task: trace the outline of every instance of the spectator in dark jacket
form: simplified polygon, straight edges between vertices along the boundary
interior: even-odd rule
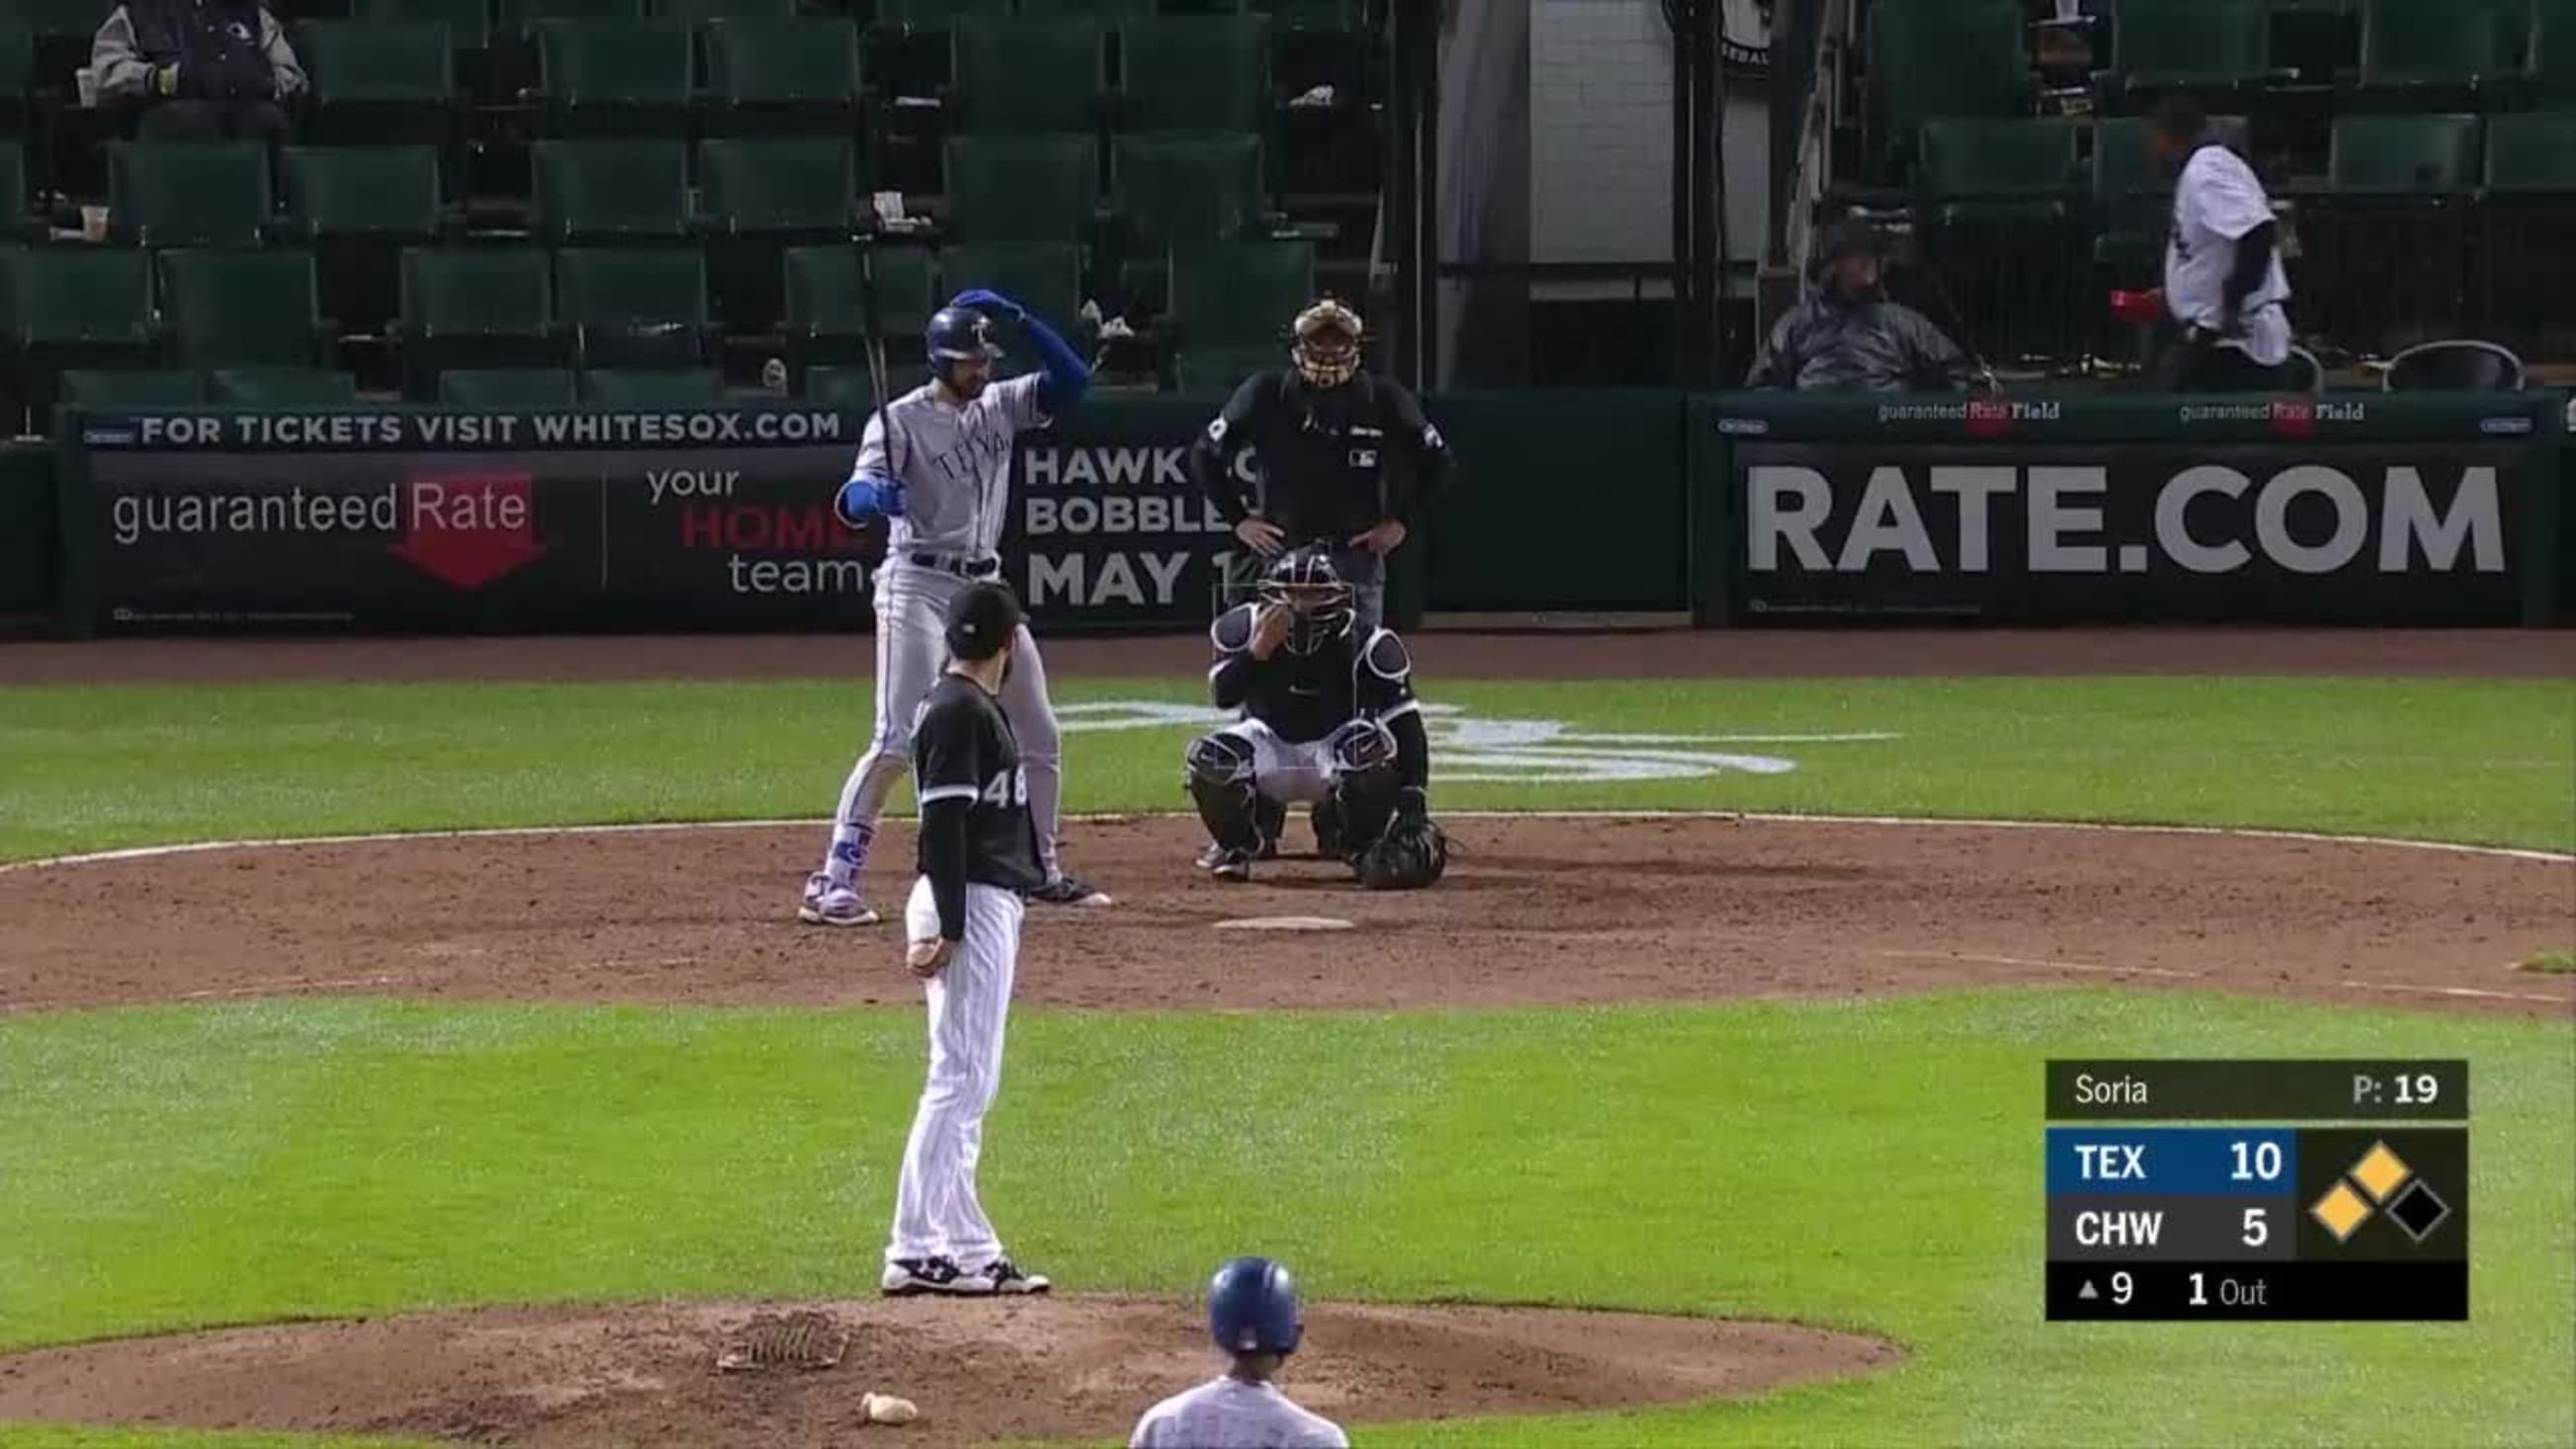
[[[1813,284],[1795,307],[1778,320],[1753,363],[1745,385],[1755,389],[1840,390],[1963,390],[1973,371],[1962,351],[1925,316],[1886,297],[1881,287],[1881,265],[1876,235],[1864,221],[1844,220],[1829,231],[1811,272]]]
[[[276,18],[256,0],[127,0],[110,14],[93,39],[92,65],[102,106],[136,113],[134,134],[141,140],[256,139],[275,147],[291,139],[291,127],[282,103],[306,89],[306,77]]]

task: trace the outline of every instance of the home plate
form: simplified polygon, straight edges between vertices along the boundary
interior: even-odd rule
[[[1231,919],[1216,923],[1217,930],[1303,931],[1335,931],[1353,929],[1353,922],[1346,919],[1316,916],[1277,916]]]

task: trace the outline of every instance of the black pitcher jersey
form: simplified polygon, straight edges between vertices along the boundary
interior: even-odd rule
[[[1250,655],[1258,605],[1246,602],[1219,616],[1210,629],[1218,661],[1210,674],[1213,695],[1220,708],[1239,707],[1289,742],[1302,743],[1321,739],[1346,722],[1364,715],[1384,721],[1418,709],[1411,680],[1412,666],[1405,645],[1392,630],[1376,629],[1364,640],[1348,629],[1312,652],[1299,654],[1283,646],[1265,660]]]
[[[972,883],[1025,892],[1044,884],[1027,797],[1027,779],[1010,725],[995,699],[973,680],[949,673],[931,690],[914,724],[913,743],[918,800],[925,813],[937,802],[953,800],[967,802],[965,879]],[[935,874],[926,834],[920,863],[923,874]]]

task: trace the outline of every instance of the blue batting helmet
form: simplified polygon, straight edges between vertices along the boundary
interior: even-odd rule
[[[999,359],[1003,350],[990,339],[991,322],[984,314],[972,308],[950,307],[938,311],[930,318],[925,331],[926,351],[935,369],[944,363],[974,359]]]
[[[1208,1307],[1211,1333],[1219,1349],[1234,1354],[1265,1352],[1286,1355],[1295,1352],[1302,1334],[1302,1315],[1294,1282],[1285,1266],[1264,1257],[1237,1257],[1220,1266],[1211,1283]]]

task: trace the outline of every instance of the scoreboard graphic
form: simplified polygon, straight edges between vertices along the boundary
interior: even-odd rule
[[[2377,1061],[2049,1061],[2046,1151],[2046,1315],[2051,1320],[2467,1320],[2470,1205],[2467,1063],[2461,1060]]]

